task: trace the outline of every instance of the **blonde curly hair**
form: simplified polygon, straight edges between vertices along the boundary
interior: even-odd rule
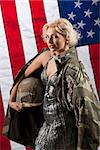
[[[78,42],[79,36],[78,32],[74,29],[72,25],[67,19],[61,18],[59,19],[58,19],[51,23],[46,23],[43,27],[42,32],[42,36],[45,43],[46,41],[46,33],[48,29],[48,28],[52,27],[55,28],[56,31],[61,34],[65,37],[68,42],[69,40],[69,47],[75,46]]]

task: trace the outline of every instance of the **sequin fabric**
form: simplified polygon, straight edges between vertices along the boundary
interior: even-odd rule
[[[63,115],[62,111],[62,107],[60,103],[61,102],[58,102],[56,94],[57,94],[57,72],[55,72],[51,77],[49,81],[46,73],[47,69],[48,62],[47,64],[44,68],[43,73],[42,71],[41,77],[43,82],[46,86],[46,88],[44,98],[43,110],[45,121],[42,127],[39,132],[38,136],[35,143],[35,150],[66,150],[65,141],[65,136],[64,136],[66,128],[65,129],[65,124]]]

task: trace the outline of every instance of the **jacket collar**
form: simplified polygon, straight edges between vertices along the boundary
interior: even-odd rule
[[[73,58],[78,57],[77,55],[77,51],[76,51],[75,47],[71,47],[73,48],[69,48],[69,50],[68,50],[64,53],[61,55],[57,55],[59,56],[55,57],[55,61],[60,65],[62,66],[62,65],[66,63],[64,62],[66,62]]]

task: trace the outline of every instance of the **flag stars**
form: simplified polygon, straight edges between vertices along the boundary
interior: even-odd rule
[[[69,15],[68,13],[69,18],[67,19],[72,19],[74,22],[74,17],[77,15],[73,14],[73,13],[72,11]]]
[[[82,8],[80,6],[84,3],[80,3],[80,1],[78,0],[77,2],[73,2],[75,3],[75,7],[74,8],[78,7],[80,9]]]
[[[93,38],[93,35],[96,33],[92,31],[92,29],[88,32],[86,33],[88,34],[87,37],[89,37]]]
[[[95,22],[94,26],[98,25],[99,27],[100,25],[100,19],[98,17],[98,19],[93,21]]]
[[[84,25],[85,25],[87,24],[82,22],[84,21],[82,19],[81,22],[76,23],[78,24],[78,30],[79,28],[83,29]]]
[[[100,0],[92,0],[92,5],[94,5],[94,3],[97,7],[97,2]]]
[[[88,16],[90,19],[90,15],[93,13],[89,10],[91,9],[86,10],[88,11],[84,11],[85,15],[86,18]]]

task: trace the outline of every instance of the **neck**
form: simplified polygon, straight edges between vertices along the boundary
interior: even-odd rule
[[[51,56],[57,56],[64,52],[63,50],[63,52],[53,51],[52,53],[51,51]]]
[[[62,49],[58,51],[51,51],[51,56],[54,57],[56,56],[65,54],[66,52],[69,48],[65,49]]]

